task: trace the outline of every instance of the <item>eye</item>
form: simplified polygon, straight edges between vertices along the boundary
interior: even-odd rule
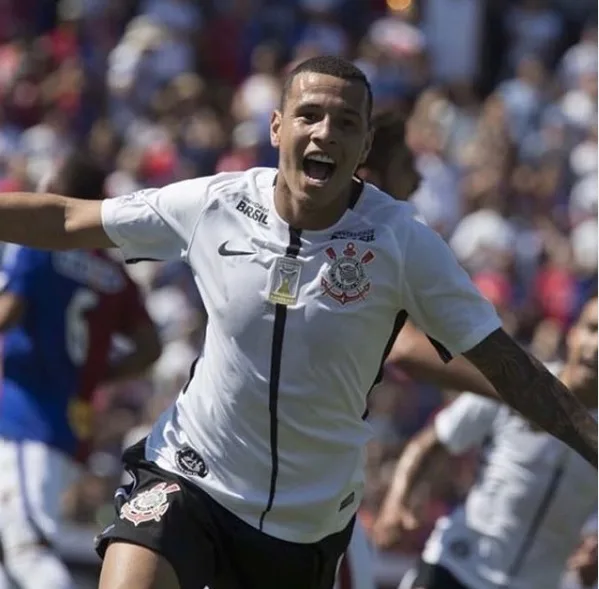
[[[299,118],[304,122],[308,124],[312,124],[318,121],[319,119],[318,115],[316,113],[308,112],[304,112],[299,115]]]

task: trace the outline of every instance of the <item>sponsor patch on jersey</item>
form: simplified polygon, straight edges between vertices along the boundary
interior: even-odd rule
[[[123,505],[120,512],[120,519],[130,520],[136,527],[141,523],[152,521],[159,522],[169,508],[169,495],[176,492],[180,491],[180,486],[175,483],[169,484],[165,482],[161,482],[151,488],[136,495]]]
[[[198,452],[189,446],[187,446],[177,451],[175,457],[175,461],[177,466],[183,473],[204,478],[208,473],[208,469],[205,462]]]
[[[268,226],[268,209],[260,204],[251,200],[246,197],[242,197],[237,204],[235,208],[240,212],[250,219],[259,223],[264,226]]]
[[[302,267],[302,263],[296,259],[285,257],[280,257],[276,259],[271,270],[269,281],[269,301],[276,304],[289,305],[294,305],[297,301]]]
[[[366,266],[376,257],[370,249],[361,254],[353,242],[348,242],[340,253],[335,247],[326,248],[325,252],[331,263],[321,281],[322,293],[329,296],[343,305],[365,299],[371,288],[371,282],[366,272]]]
[[[339,231],[332,234],[330,240],[353,240],[365,242],[371,242],[375,240],[375,229],[367,229],[369,230],[355,231]]]

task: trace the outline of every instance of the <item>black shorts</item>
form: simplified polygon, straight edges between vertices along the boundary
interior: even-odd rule
[[[122,461],[135,480],[132,484],[117,491],[115,503],[117,514],[113,524],[96,538],[96,550],[102,559],[109,544],[113,540],[129,542],[146,547],[162,555],[173,566],[182,589],[201,589],[205,586],[215,589],[327,589],[333,588],[338,561],[348,546],[353,528],[353,521],[342,531],[313,544],[292,543],[272,537],[247,524],[212,499],[207,494],[184,479],[162,469],[144,458],[144,441],[126,450]]]
[[[442,566],[437,564],[430,564],[420,560],[416,581],[413,583],[413,587],[419,589],[470,589],[457,580],[452,573]]]

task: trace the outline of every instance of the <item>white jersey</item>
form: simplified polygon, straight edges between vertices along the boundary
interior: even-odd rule
[[[102,214],[105,231],[127,260],[183,258],[190,265],[208,315],[204,348],[190,379],[174,405],[158,420],[146,444],[146,457],[165,469],[186,477],[243,520],[272,536],[308,544],[345,528],[361,501],[363,486],[363,450],[372,433],[364,418],[367,395],[378,377],[383,358],[406,314],[452,355],[471,348],[501,325],[493,307],[479,294],[440,236],[412,217],[412,209],[373,187],[356,182],[352,205],[335,225],[323,231],[296,231],[278,216],[273,200],[276,169],[256,168],[244,172],[220,174],[103,201]]]
[[[476,446],[483,447],[483,457],[477,479],[464,504],[447,517],[439,520],[425,547],[422,559],[431,564],[440,564],[452,572],[460,582],[473,589],[557,589],[567,560],[578,543],[582,527],[596,509],[598,487],[596,470],[575,452],[553,436],[531,428],[527,421],[507,407],[492,400],[465,393],[436,416],[435,425],[438,438],[450,452],[458,454]]]

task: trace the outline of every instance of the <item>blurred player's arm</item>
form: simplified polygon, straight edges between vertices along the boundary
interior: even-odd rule
[[[410,499],[417,484],[421,481],[427,466],[438,453],[444,450],[435,432],[435,428],[431,425],[419,432],[407,445],[403,451],[395,469],[389,490],[385,498],[372,530],[372,538],[377,547],[381,549],[387,549],[400,543],[404,532],[413,531],[421,525],[421,518],[414,511],[410,505]]]
[[[386,549],[401,542],[403,532],[417,529],[422,524],[422,518],[412,505],[415,488],[428,472],[428,465],[439,458],[462,454],[467,451],[480,446],[492,431],[497,412],[500,406],[497,402],[466,392],[437,414],[433,422],[422,430],[412,438],[398,460],[391,484],[373,528],[373,539],[380,548]]]
[[[3,292],[0,296],[0,332],[3,332],[13,327],[19,323],[25,312],[25,303],[22,297],[17,294],[9,292]]]
[[[502,329],[498,329],[464,354],[486,377],[496,390],[502,399],[525,417],[568,445],[596,467],[597,463],[597,424],[588,411],[570,391],[536,359],[522,348]]]
[[[80,248],[102,248],[115,247],[103,228],[101,210],[101,201],[84,200],[46,193],[5,193],[0,196],[0,240],[29,246],[34,248],[58,250]]]
[[[156,328],[151,322],[139,325],[130,333],[126,334],[132,349],[108,367],[108,371],[105,380],[110,383],[123,380],[134,378],[144,373],[157,361],[161,354],[162,349]]]
[[[28,302],[35,292],[39,284],[39,277],[43,275],[45,263],[45,256],[43,252],[8,244],[4,246],[2,257],[2,269],[0,273],[0,333],[8,330],[19,324],[25,316]]]
[[[470,391],[484,396],[497,398],[498,394],[490,383],[474,365],[462,356],[458,356],[448,363],[443,361],[427,337],[410,322],[408,321],[399,334],[387,359],[388,363],[400,369],[413,379],[433,384],[443,389],[450,389],[458,391]]]
[[[125,291],[125,302],[119,330],[120,334],[126,337],[131,347],[131,351],[121,357],[114,363],[109,366],[106,380],[112,382],[136,377],[148,370],[158,359],[162,352],[162,346],[158,331],[145,306],[143,295],[131,278],[127,276],[127,287]]]

